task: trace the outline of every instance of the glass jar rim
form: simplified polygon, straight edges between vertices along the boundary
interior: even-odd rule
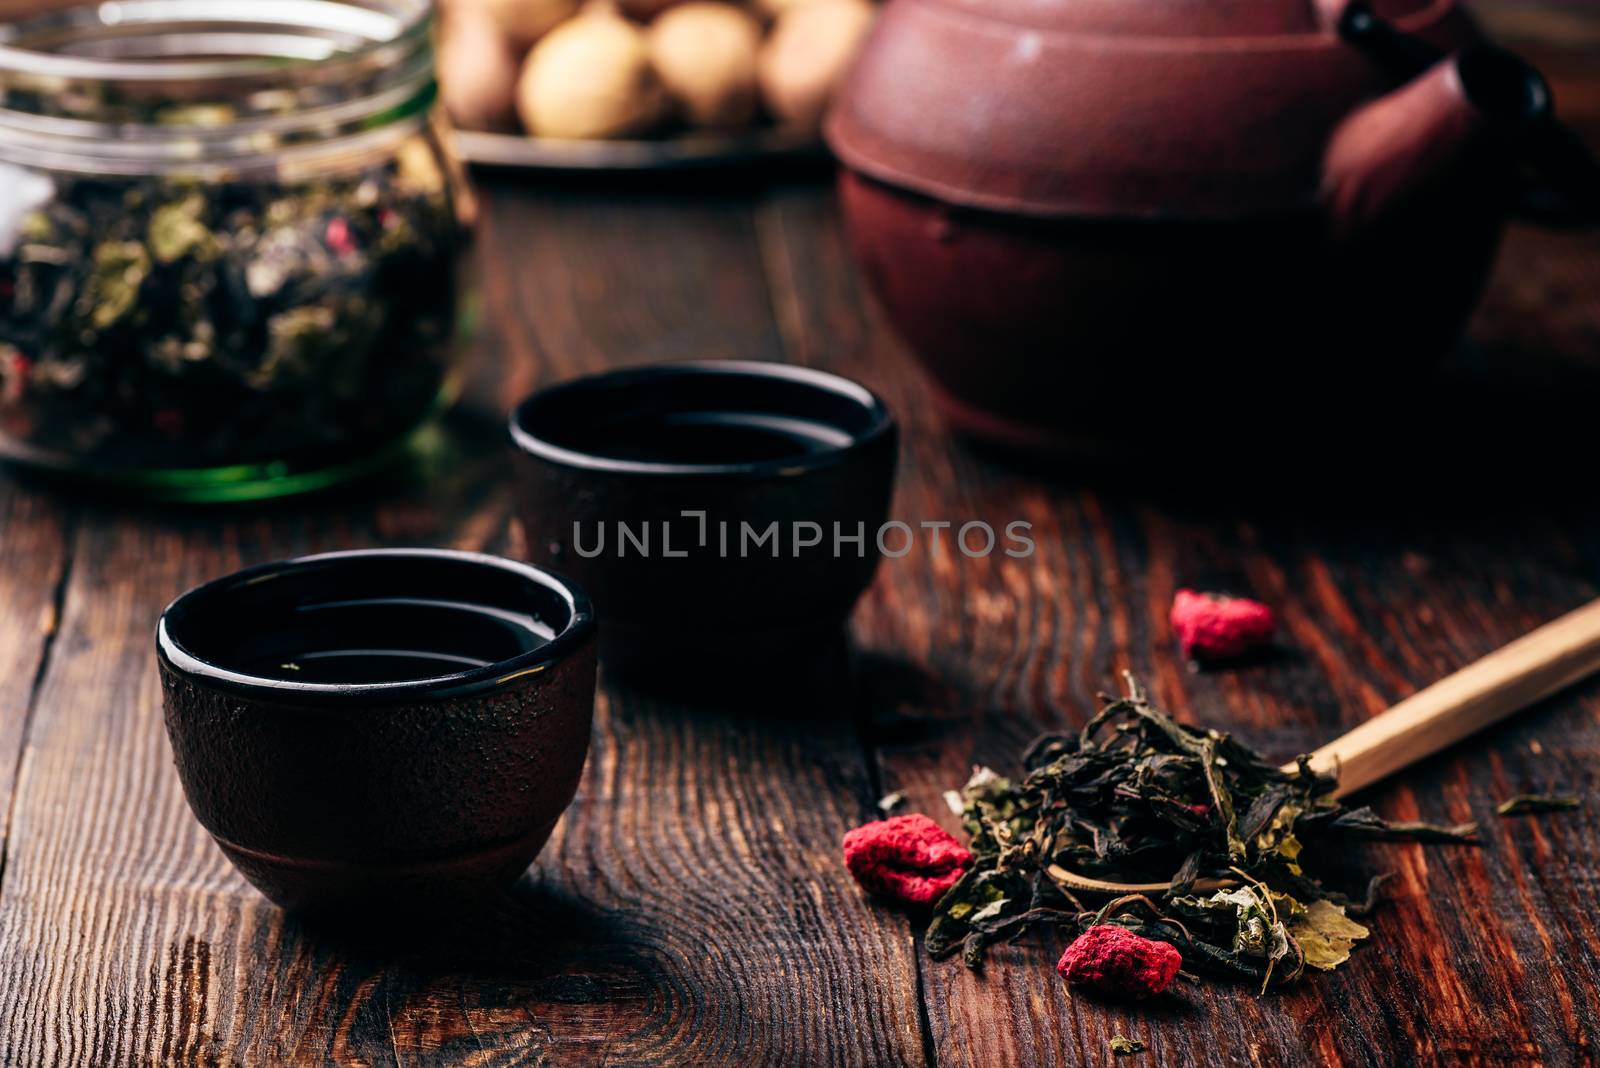
[[[54,169],[116,175],[263,168],[287,154],[303,159],[393,135],[420,122],[436,97],[432,50],[433,4],[427,0],[127,0],[81,3],[0,27],[0,161]]]
[[[222,5],[213,0],[88,0],[0,26],[0,73],[101,82],[215,82],[277,74],[292,66],[313,63],[360,63],[391,46],[428,33],[433,20],[433,5],[427,0],[406,0],[377,4],[348,0],[232,0]],[[174,27],[188,23],[267,25],[324,31],[366,40],[365,44],[349,50],[321,50],[296,56],[243,55],[201,59],[119,59],[59,53],[16,44],[43,35],[56,35],[127,26]]]

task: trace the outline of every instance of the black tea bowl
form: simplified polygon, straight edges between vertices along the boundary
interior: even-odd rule
[[[843,377],[786,365],[733,361],[697,361],[650,365],[564,382],[531,396],[511,414],[510,433],[518,454],[518,504],[531,561],[571,574],[591,592],[606,623],[601,656],[608,672],[644,687],[699,691],[780,669],[801,669],[821,645],[836,640],[852,607],[871,580],[880,558],[879,536],[889,510],[898,436],[890,411],[871,391]]]
[[[514,882],[535,858],[576,791],[587,753],[595,689],[595,625],[588,599],[578,588],[526,564],[478,554],[438,550],[365,550],[313,556],[252,568],[190,590],[164,610],[156,631],[167,730],[181,781],[194,814],[236,867],[270,899],[289,910],[341,912],[446,907],[488,896]]]

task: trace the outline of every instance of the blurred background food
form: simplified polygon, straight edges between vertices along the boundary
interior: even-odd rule
[[[563,22],[536,43],[526,60],[516,87],[516,109],[527,131],[538,136],[569,138],[601,138],[624,137],[643,133],[659,123],[666,112],[666,99],[651,64],[647,39],[635,23],[609,12],[595,12]]]
[[[438,65],[442,97],[455,123],[462,129],[564,139],[639,139],[703,130],[733,132],[777,127],[800,134],[816,134],[828,103],[876,15],[873,0],[595,0],[442,0]]]
[[[673,7],[658,16],[649,27],[650,62],[683,118],[691,125],[718,128],[736,128],[751,124],[758,115],[757,67],[763,29],[754,16],[742,8],[711,0],[697,0]]]

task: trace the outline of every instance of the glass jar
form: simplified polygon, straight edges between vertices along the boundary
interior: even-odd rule
[[[435,101],[431,4],[424,0],[121,0],[72,6],[0,28],[0,457],[165,499],[205,500],[255,498],[315,489],[367,471],[398,453],[411,434],[451,396],[462,258],[470,199]]]

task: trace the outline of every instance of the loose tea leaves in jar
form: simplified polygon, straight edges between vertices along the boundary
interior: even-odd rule
[[[305,12],[260,4],[216,9],[217,32],[258,35],[264,50],[283,40],[261,28],[279,25],[327,46],[326,59],[179,57],[171,77],[124,86],[90,59],[12,49],[0,61],[0,190],[18,194],[0,201],[0,456],[92,478],[180,489],[183,496],[252,496],[327,483],[405,439],[449,390],[458,307],[462,190],[435,122],[426,3],[389,0],[360,16],[374,37],[364,45],[323,26],[294,23]],[[126,11],[158,42],[191,40],[163,25],[160,6],[132,0]],[[69,92],[30,92],[39,72],[55,62],[85,69]],[[73,10],[84,40],[111,33],[94,9]],[[328,4],[314,13],[332,20],[341,5]]]
[[[48,203],[23,215],[14,244],[0,247],[0,293],[10,293],[10,311],[0,319],[1,396],[0,430],[42,451],[114,457],[118,463],[172,465],[180,447],[187,463],[240,463],[320,447],[337,448],[353,435],[396,433],[413,426],[438,397],[444,371],[437,350],[449,344],[455,313],[451,262],[457,253],[457,225],[438,173],[407,173],[403,154],[357,177],[285,187],[266,183],[209,185],[180,180],[59,179]]]

